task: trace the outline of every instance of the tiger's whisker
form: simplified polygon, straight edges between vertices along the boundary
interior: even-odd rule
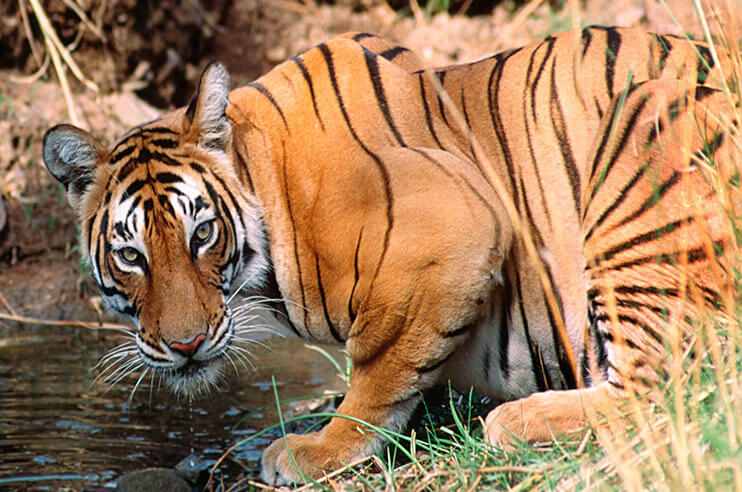
[[[134,358],[123,363],[114,371],[107,375],[103,380],[104,383],[108,383],[112,380],[118,377],[120,374],[125,373],[132,367],[136,367],[143,364],[140,359]],[[116,383],[111,383],[112,385]]]
[[[115,379],[109,382],[111,387],[114,387],[125,378],[139,370],[145,364],[141,362],[137,364],[133,364],[131,368],[121,374]]]
[[[132,401],[135,393],[141,383],[146,375],[150,370],[150,368],[149,367],[145,367],[133,388],[127,401],[128,404],[131,404]]]

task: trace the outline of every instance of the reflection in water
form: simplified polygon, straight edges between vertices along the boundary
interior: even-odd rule
[[[330,363],[294,338],[268,340],[272,350],[256,351],[255,371],[241,370],[239,377],[229,374],[220,391],[192,404],[179,400],[149,376],[142,382],[130,404],[126,402],[137,377],[133,376],[111,389],[99,383],[92,387],[97,371],[93,369],[101,355],[121,340],[118,336],[82,329],[38,328],[0,326],[0,489],[11,488],[56,490],[62,487],[112,487],[118,475],[146,467],[173,467],[193,450],[201,459],[214,461],[232,444],[277,421],[271,375],[275,373],[280,399],[321,393],[330,386],[338,390],[342,387]],[[225,473],[233,476],[239,469],[237,462],[254,470],[263,448],[276,436],[276,432],[256,438],[238,450],[228,462]]]

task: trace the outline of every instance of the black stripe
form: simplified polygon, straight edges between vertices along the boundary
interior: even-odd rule
[[[206,173],[206,169],[198,163],[193,161],[192,160],[189,164],[190,167],[194,170],[200,174],[204,174]]]
[[[695,89],[695,101],[701,101],[707,97],[717,94],[722,92],[711,87],[705,86],[697,86]]]
[[[116,179],[119,183],[122,182],[138,167],[139,163],[134,160],[132,160],[121,166],[117,174]]]
[[[551,91],[550,104],[551,121],[558,140],[559,147],[563,160],[566,172],[570,184],[575,209],[579,218],[581,212],[581,201],[580,197],[581,189],[580,177],[572,151],[570,147],[564,115],[556,85],[555,74],[556,56],[552,60],[550,87]]]
[[[474,323],[470,323],[453,330],[440,333],[441,336],[445,338],[451,338],[459,336],[467,333],[471,330],[476,326]]]
[[[300,70],[308,86],[314,112],[317,119],[318,120],[323,131],[325,130],[324,124],[320,116],[317,105],[316,97],[311,76],[307,70],[301,57],[295,57],[291,59],[297,66]]]
[[[520,316],[525,338],[526,339],[533,372],[534,382],[539,392],[545,391],[551,385],[547,385],[548,376],[544,373],[542,364],[540,363],[538,353],[536,348],[537,346],[530,335],[530,331],[524,305],[523,290],[519,279],[519,275],[518,271],[511,267],[511,263],[508,263],[509,266],[507,274],[513,276],[516,285],[517,299],[516,301],[519,308]],[[536,369],[542,367],[541,378]]]
[[[142,204],[144,212],[143,216],[144,218],[144,226],[146,230],[149,226],[151,216],[154,223],[156,220],[156,216],[151,213],[154,207],[154,204],[151,198],[146,198]]]
[[[598,183],[593,187],[588,202],[592,200],[603,182],[604,182],[627,142],[635,123],[641,112],[647,104],[648,100],[644,97],[634,108],[628,121],[621,128],[623,131],[612,155],[603,169],[603,173]],[[591,181],[594,177],[599,165],[603,157],[603,153],[608,146],[608,139],[612,136],[610,131],[604,132],[591,166],[590,177]],[[618,100],[612,109],[614,114],[610,117],[614,120],[621,117],[621,113],[626,107],[620,105]],[[638,86],[626,87],[624,102]]]
[[[290,133],[288,125],[286,119],[282,110],[270,92],[261,84],[257,82],[252,82],[254,83],[247,84],[247,86],[255,89],[267,98],[271,105],[276,109],[280,116],[287,131]]]
[[[125,221],[126,222],[128,223],[132,214],[136,211],[141,201],[141,196],[136,196],[138,197],[135,197],[131,204],[126,216]],[[134,222],[133,224],[135,232],[138,232],[137,222]]]
[[[625,201],[628,195],[635,185],[644,175],[649,168],[648,164],[644,164],[638,169],[627,184],[623,186],[621,190],[616,195],[616,199],[603,212],[590,228],[586,235],[585,234],[584,242],[586,242],[592,237],[593,233],[597,230],[613,211]]]
[[[665,130],[665,124],[663,119],[658,119],[655,124],[652,125],[645,141],[644,146],[648,148],[657,143],[659,139],[659,137],[663,135]]]
[[[179,167],[184,163],[173,158],[166,154],[161,152],[156,151],[152,153],[153,157],[161,162],[166,165],[170,166]]]
[[[559,333],[556,321],[554,317],[557,314],[564,323],[564,311],[563,302],[555,281],[550,267],[545,262],[544,267],[549,280],[549,283],[552,287],[552,291],[556,299],[558,307],[558,313],[553,313],[548,303],[545,292],[543,296],[543,301],[547,311],[551,328],[553,345],[556,353],[558,365],[563,376],[565,383],[568,388],[576,388],[576,378],[575,369],[568,359],[565,344],[571,341],[564,341]]]
[[[445,124],[448,125],[447,118],[445,112],[444,103],[439,93],[437,97],[439,109],[440,114]],[[446,71],[436,71],[435,74],[439,81],[441,88],[444,89],[444,80],[446,75]]]
[[[420,91],[420,97],[423,107],[425,115],[426,122],[429,132],[433,138],[439,148],[443,148],[438,138],[434,128],[430,108],[427,101],[425,91],[425,85],[423,80],[424,74],[422,72],[417,74],[418,76]]]
[[[582,29],[581,36],[581,41],[583,46],[581,56],[583,60],[591,43],[592,39],[592,34],[591,29],[588,27]]]
[[[110,160],[110,164],[114,164],[130,155],[136,148],[135,144],[128,147],[113,154]]]
[[[615,337],[611,331],[606,330],[603,334],[603,338],[608,342],[612,344],[616,343]],[[630,339],[624,336],[623,341],[631,348],[637,350],[643,349],[637,344]],[[596,321],[606,321],[611,319],[609,315],[603,314],[596,317]],[[606,359],[606,366],[617,371],[619,369],[609,360],[611,359]],[[602,329],[608,328],[610,326],[603,326]]]
[[[399,55],[409,51],[407,48],[400,46],[396,46],[386,50],[378,54],[387,60],[391,61]]]
[[[667,58],[669,55],[672,48],[671,44],[668,39],[664,36],[659,34],[654,34],[654,38],[660,47],[660,57],[658,61],[658,67],[660,71],[664,70],[666,63]]]
[[[667,105],[667,109],[668,115],[670,122],[674,122],[683,112],[688,106],[688,94],[686,93],[681,97],[677,98]]]
[[[696,159],[702,163],[707,162],[714,166],[714,155],[724,142],[724,134],[721,132],[716,132],[712,138],[712,139],[704,142],[703,147],[694,152]],[[698,162],[693,164],[698,165]]]
[[[473,131],[471,125],[469,116],[466,105],[465,90],[463,86],[460,93],[461,101],[461,108],[465,121],[466,128],[468,133],[469,147],[469,151],[475,164],[481,171],[481,167],[478,160],[477,160],[475,151],[473,145],[473,136],[472,138]]]
[[[353,299],[355,291],[359,281],[359,272],[358,259],[362,237],[363,231],[363,227],[361,227],[358,237],[356,247],[354,253],[354,280],[348,300],[348,311],[349,319],[351,324],[355,321],[356,315],[353,309]]]
[[[142,127],[151,123],[144,123],[130,129],[128,133],[116,144],[111,152],[112,156],[116,154],[119,148],[131,143],[134,148],[136,144],[131,141],[140,138],[144,139],[148,138],[151,140],[152,136],[163,135],[163,134],[176,136],[176,140],[179,133],[169,128],[160,127],[146,128]]]
[[[619,322],[632,324],[640,328],[661,345],[663,344],[663,337],[653,328],[646,323],[632,316],[622,314],[618,314],[616,318]],[[601,314],[596,317],[597,321],[611,321],[611,316],[607,314]],[[640,348],[632,341],[628,337],[624,336],[623,338],[631,348]]]
[[[618,285],[611,288],[617,294],[640,295],[653,295],[665,297],[679,297],[679,292],[677,288],[665,288],[653,286],[631,285]],[[596,288],[592,288],[589,292],[593,292]]]
[[[282,190],[286,203],[287,210],[289,217],[289,222],[291,226],[294,262],[296,266],[296,272],[299,290],[301,297],[301,307],[306,306],[305,291],[298,247],[298,241],[296,227],[296,222],[294,218],[293,210],[289,194],[288,178],[286,166],[286,154],[284,142],[282,140],[282,165],[283,183]],[[308,336],[312,337],[309,327],[308,319],[309,313],[308,309],[304,309],[304,318],[303,322]]]
[[[432,372],[439,368],[448,361],[454,352],[452,351],[440,359],[432,362],[424,366],[414,368],[420,374],[424,374]]]
[[[489,381],[490,354],[490,348],[488,344],[484,349],[482,364],[484,375],[485,381]]]
[[[183,182],[182,178],[175,174],[168,172],[162,172],[155,175],[155,179],[159,182],[164,184],[179,183]]]
[[[171,204],[169,200],[169,196],[164,194],[158,194],[157,197],[160,205],[164,210],[166,212],[173,218],[177,218],[175,211]]]
[[[390,110],[384,89],[383,82],[380,75],[377,55],[368,50],[364,50],[364,55],[368,72],[374,91],[377,103],[382,112],[386,121],[393,133],[398,143],[403,147],[407,146],[404,141],[402,136],[397,128],[392,116]]]
[[[149,148],[145,147],[141,147],[136,157],[136,162],[143,164],[147,164],[153,160],[154,156],[153,152]]]
[[[621,127],[622,132],[620,139],[602,172],[601,180],[593,187],[589,201],[593,199],[600,186],[605,180],[616,161],[624,148],[633,129],[639,115],[648,103],[648,98],[642,98],[638,104],[633,108],[633,111],[625,125]],[[591,166],[590,180],[593,179],[607,147],[608,139],[613,136],[611,131],[604,131],[598,150]],[[625,109],[625,105],[619,105],[619,100],[617,100],[612,109],[614,114],[610,117],[614,120],[621,117],[621,112]],[[626,88],[624,102],[640,85],[635,85]]]
[[[357,42],[361,41],[363,39],[371,37],[376,37],[375,35],[367,32],[356,33],[352,38],[353,40]]]
[[[139,179],[132,182],[129,185],[126,189],[119,203],[120,203],[128,199],[138,192],[142,188],[147,184],[147,181]]]
[[[534,151],[533,136],[531,131],[529,119],[524,117],[524,121],[527,146],[531,162],[531,168],[536,178],[536,182],[539,189],[538,197],[540,197],[541,203],[549,228],[552,227],[551,215],[546,204],[546,194],[544,190],[541,178],[540,167]],[[530,85],[530,78],[533,66],[534,57],[536,50],[531,53],[526,76],[526,86]],[[526,115],[528,111],[528,98],[522,97],[522,114]],[[535,115],[535,109],[533,114]]]
[[[546,65],[552,53],[555,42],[555,38],[550,36],[541,43],[532,54],[532,58],[537,50],[545,45],[546,47],[546,52],[543,57],[540,64],[535,77],[530,83],[529,89],[530,89],[531,96],[532,116],[535,123],[537,123],[536,102],[536,93],[538,88],[538,84],[540,80]]]
[[[221,188],[229,201],[229,206],[236,210],[240,210],[239,209],[238,203],[234,195],[230,189],[220,176],[214,173],[210,173],[211,177],[218,182]],[[247,229],[240,213],[237,213],[236,215],[240,225],[243,230]],[[226,212],[226,215],[230,217],[230,220],[233,220],[231,213]],[[204,178],[204,182],[206,181]]]
[[[500,323],[498,329],[499,363],[500,369],[503,375],[503,378],[507,380],[509,377],[509,356],[510,330],[512,325],[511,318],[511,312],[513,301],[513,292],[509,274],[505,276],[500,305],[501,314]]]
[[[326,323],[333,338],[339,343],[343,343],[343,340],[334,326],[331,320],[328,310],[326,302],[326,298],[322,282],[320,269],[319,262],[319,257],[315,255],[315,263],[317,279],[317,283],[324,315]]]
[[[701,246],[693,249],[659,253],[637,258],[620,263],[601,268],[599,271],[617,271],[628,268],[632,268],[644,264],[655,263],[659,265],[666,263],[674,265],[684,258],[687,264],[691,264],[708,259],[707,258],[705,247]],[[714,241],[715,248],[722,247],[722,252],[716,251],[717,256],[721,255],[724,247],[724,241]]]
[[[642,204],[642,205],[618,224],[611,229],[614,230],[636,219],[649,209],[658,203],[671,188],[680,181],[681,172],[675,170],[671,176],[656,189]]]
[[[621,34],[614,28],[609,28],[606,32],[607,37],[606,58],[606,69],[605,74],[607,91],[610,99],[612,99],[615,95],[613,91],[615,70],[615,66],[621,43]]]
[[[180,142],[176,139],[169,139],[160,138],[156,139],[152,139],[150,142],[154,145],[166,149],[172,149],[177,147]]]
[[[711,68],[715,67],[715,63],[708,47],[700,45],[695,45],[698,52],[697,71],[697,83],[702,84],[706,82]]]
[[[635,236],[630,239],[599,253],[591,260],[597,266],[602,262],[610,259],[620,253],[628,250],[640,245],[657,240],[663,235],[667,234],[684,225],[693,223],[695,219],[693,216],[672,222],[660,227]]]
[[[504,56],[496,58],[495,64],[490,74],[488,82],[488,107],[492,124],[501,147],[507,173],[513,195],[514,204],[516,209],[520,211],[520,198],[517,192],[517,188],[514,173],[516,168],[512,157],[504,127],[499,111],[499,105],[497,99],[500,94],[500,83],[504,64],[515,51]]]
[[[616,306],[634,309],[645,309],[662,316],[667,321],[669,315],[669,311],[666,307],[662,307],[655,305],[624,298],[621,298],[614,296]],[[594,300],[592,304],[596,307],[605,307],[604,301]]]
[[[102,214],[99,226],[98,243],[98,248],[99,256],[105,259],[110,257],[111,245],[107,238],[109,237],[108,230],[109,214],[107,208]],[[101,263],[100,258],[98,258],[98,269],[102,276]],[[103,246],[101,249],[101,242]]]

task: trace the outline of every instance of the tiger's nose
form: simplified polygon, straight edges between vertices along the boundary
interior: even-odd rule
[[[171,349],[176,351],[187,357],[193,356],[202,342],[206,339],[206,335],[207,334],[203,333],[196,336],[192,341],[184,343],[178,342],[172,342],[168,345]]]

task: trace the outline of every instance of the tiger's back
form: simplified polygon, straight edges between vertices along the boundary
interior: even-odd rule
[[[697,300],[719,310],[730,281],[723,254],[708,251],[709,243],[723,253],[735,245],[727,212],[739,198],[721,197],[709,178],[734,176],[734,153],[715,115],[731,112],[720,87],[725,77],[704,45],[630,29],[590,28],[562,34],[467,65],[426,72],[411,52],[368,34],[350,34],[328,41],[281,65],[253,83],[226,94],[226,73],[220,65],[207,67],[191,106],[134,131],[110,154],[90,137],[65,127],[51,130],[45,141],[45,162],[66,185],[83,221],[84,249],[108,302],[139,322],[139,339],[151,365],[166,368],[184,391],[206,379],[201,368],[225,357],[235,327],[229,302],[235,291],[279,297],[289,325],[301,337],[345,344],[354,364],[350,390],[337,412],[389,430],[403,426],[420,397],[420,391],[441,380],[476,389],[499,400],[526,399],[498,407],[487,419],[487,437],[493,443],[506,442],[511,434],[535,441],[575,429],[585,422],[584,406],[592,407],[604,396],[623,397],[626,384],[656,381],[667,339],[690,330]],[[366,454],[383,440],[378,434],[359,434],[352,419],[334,418],[321,432],[278,440],[263,454],[264,479],[279,484],[295,478],[294,463],[310,477]],[[168,307],[168,294],[174,289],[183,303],[195,297],[202,302]],[[183,243],[181,255],[163,251],[162,244]],[[179,311],[189,315],[181,331]]]
[[[509,292],[491,316],[475,313],[478,322],[468,325],[484,332],[470,337],[481,340],[451,354],[451,366],[442,368],[449,375],[478,372],[471,380],[497,398],[509,399],[548,389],[575,387],[579,378],[585,376],[589,358],[582,336],[589,315],[605,321],[600,306],[588,306],[590,282],[584,280],[592,257],[601,253],[601,243],[586,241],[583,218],[602,213],[605,200],[622,187],[607,186],[597,200],[591,196],[596,188],[594,155],[600,144],[600,126],[616,109],[616,101],[627,89],[653,79],[679,80],[676,98],[682,98],[685,89],[723,79],[705,46],[633,29],[591,28],[557,35],[521,49],[502,53],[476,63],[430,72],[415,68],[415,61],[394,62],[407,51],[377,49],[377,56],[362,45],[379,39],[361,34],[332,41],[284,64],[257,82],[232,93],[235,121],[240,107],[258,107],[257,98],[271,101],[259,118],[274,118],[274,125],[287,129],[281,145],[288,156],[289,176],[321,177],[302,198],[296,183],[272,184],[264,187],[290,189],[295,209],[314,211],[310,218],[287,213],[279,222],[315,231],[337,226],[339,203],[333,203],[326,219],[317,213],[318,194],[354,190],[339,200],[345,210],[367,209],[360,190],[376,187],[372,192],[398,207],[397,198],[420,186],[444,191],[444,183],[420,183],[419,175],[431,176],[436,167],[443,181],[467,188],[487,204],[466,220],[479,226],[480,248],[504,249],[493,235],[506,215],[482,167],[494,167],[547,264],[550,280],[560,300],[561,313],[550,313],[536,269],[521,245],[511,249],[501,275]],[[326,297],[339,303],[312,314],[295,306],[294,323],[301,335],[326,340],[344,340],[353,321],[345,302],[353,293],[361,300],[368,285],[352,283]],[[290,298],[319,301],[321,272],[343,268],[313,259],[312,251],[327,251],[322,245],[293,245],[291,231],[284,242],[300,254],[294,265],[288,266],[285,284],[297,289]],[[340,262],[353,255],[361,229],[370,223],[382,228],[371,236],[381,238],[404,214],[378,211],[375,219],[353,214],[343,218],[343,228],[351,233]],[[568,359],[553,317],[562,316],[579,363],[577,372]],[[453,111],[459,111],[485,155],[477,155],[466,129],[457,126]],[[368,161],[349,182],[338,179],[347,177],[346,162]],[[352,145],[339,155],[331,140],[342,133]],[[454,104],[448,107],[437,91],[435,77]],[[413,156],[398,160],[382,158],[383,151]],[[418,222],[432,228],[436,220],[421,216]],[[374,271],[379,257],[369,257],[368,271]],[[296,237],[303,239],[317,233],[297,231]],[[371,250],[382,252],[385,247],[381,239]],[[432,217],[456,216],[452,213],[432,212]],[[292,92],[294,100],[273,95]],[[358,115],[379,124],[366,125]],[[439,242],[447,233],[433,232]],[[292,126],[284,122],[301,121],[303,126]],[[311,76],[305,75],[306,66],[312,66]],[[455,230],[453,223],[441,228]],[[637,196],[647,195],[646,186]],[[659,220],[652,229],[665,225]],[[521,90],[507,90],[513,84]]]

